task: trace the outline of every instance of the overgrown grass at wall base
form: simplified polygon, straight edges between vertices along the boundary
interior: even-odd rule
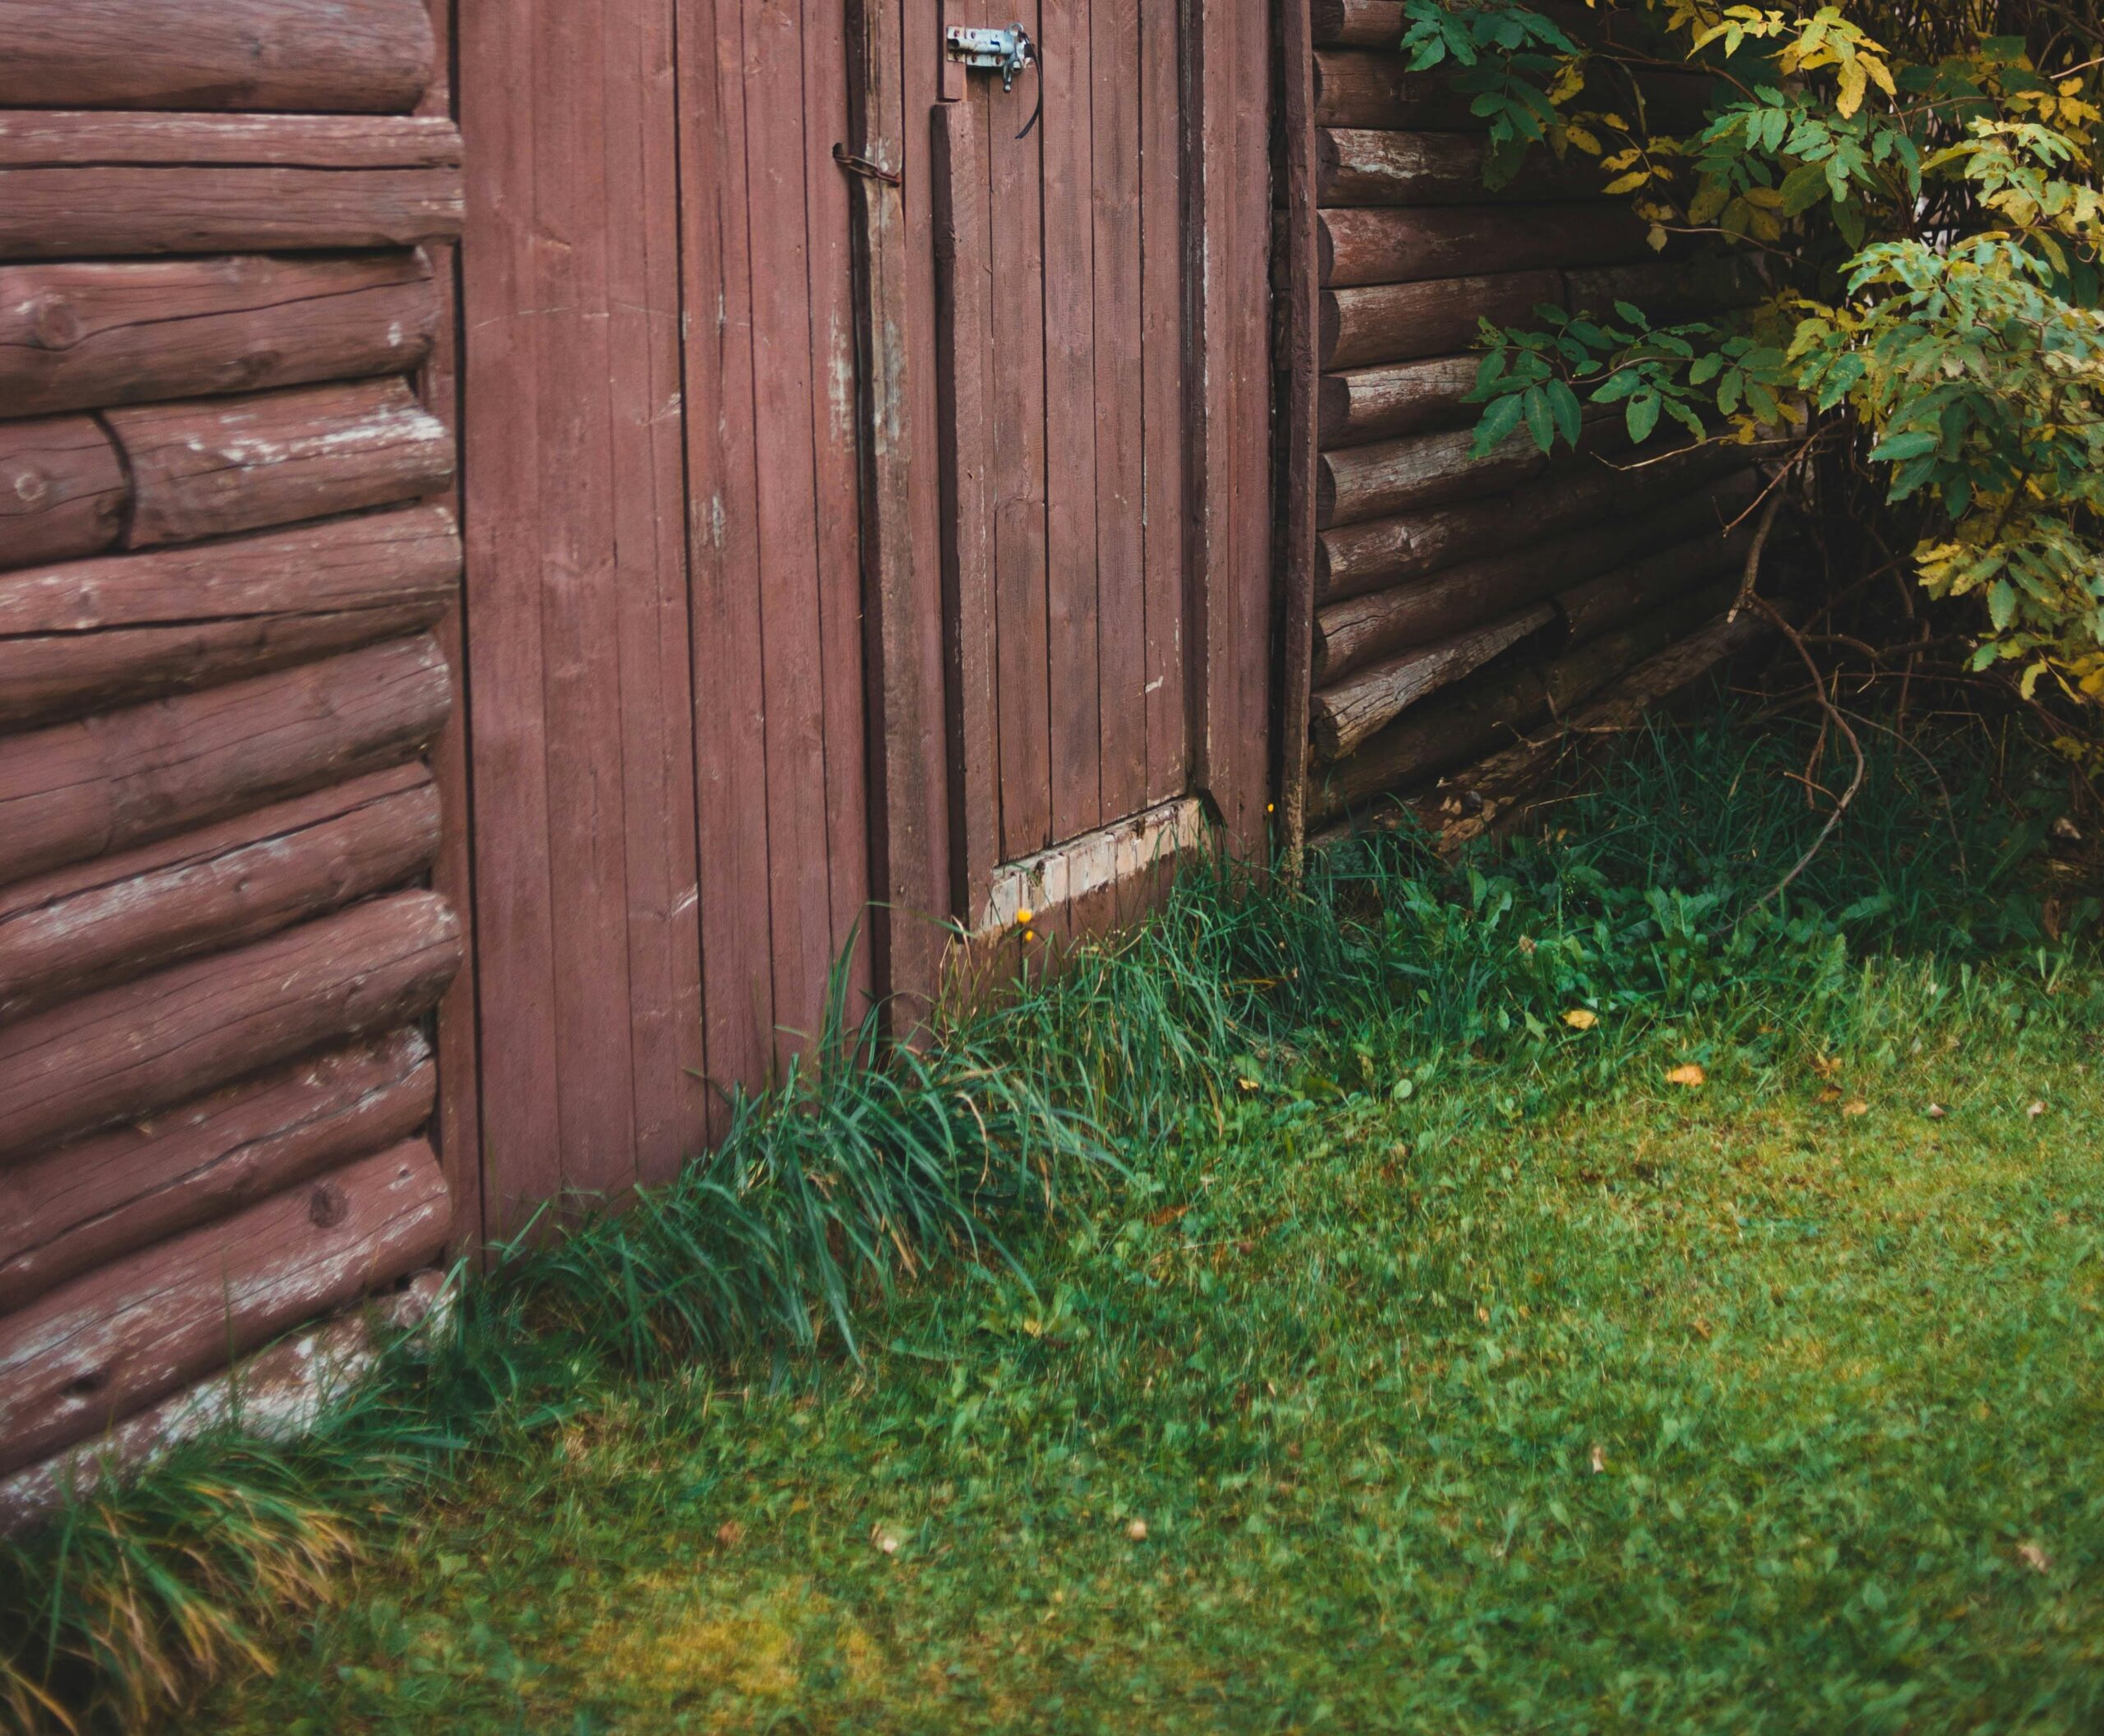
[[[1880,736],[1871,778],[1843,832],[1784,895],[1765,897],[1824,823],[1804,795],[1809,739],[1774,725],[1747,731],[1724,713],[1706,728],[1640,737],[1599,789],[1560,797],[1537,833],[1449,867],[1406,834],[1376,837],[1327,852],[1298,891],[1234,872],[1188,876],[1160,916],[911,1053],[886,1053],[837,1000],[825,1037],[767,1098],[738,1102],[722,1147],[620,1216],[585,1214],[564,1241],[521,1244],[465,1292],[452,1337],[399,1355],[311,1437],[292,1443],[215,1441],[185,1448],[128,1487],[98,1492],[0,1555],[5,1699],[17,1723],[140,1724],[196,1679],[264,1662],[267,1624],[289,1608],[329,1599],[344,1563],[470,1465],[487,1476],[568,1422],[584,1392],[704,1361],[762,1387],[787,1378],[795,1356],[854,1355],[867,1323],[945,1258],[979,1263],[1027,1295],[1042,1225],[1082,1217],[1159,1144],[1226,1121],[1289,1081],[1296,1101],[1459,1082],[1488,1121],[1531,1115],[1596,1088],[1663,1038],[1713,1065],[1843,1050],[1891,1008],[1868,955],[1913,955],[1913,1007],[1951,997],[1986,1006],[1997,972],[2049,980],[2095,911],[2040,855],[2069,794],[2061,773],[2019,748],[1940,759]]]

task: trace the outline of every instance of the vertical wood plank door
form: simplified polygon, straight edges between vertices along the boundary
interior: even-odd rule
[[[953,843],[961,916],[976,924],[997,870],[1129,820],[1191,790],[1185,456],[1190,431],[1184,111],[1186,84],[1177,0],[1028,0],[1022,7],[948,0],[935,27],[1023,25],[1040,59],[1007,91],[997,73],[953,69],[933,116],[944,569],[951,640]]]

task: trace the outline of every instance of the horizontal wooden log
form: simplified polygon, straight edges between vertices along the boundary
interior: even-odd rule
[[[408,759],[436,732],[450,711],[452,684],[437,643],[426,635],[222,686],[0,740],[0,884],[118,850]]]
[[[1474,422],[1481,409],[1464,401],[1476,383],[1483,357],[1472,353],[1434,358],[1322,376],[1318,386],[1318,438],[1323,447],[1343,446]]]
[[[1594,159],[1576,155],[1561,159],[1543,152],[1529,158],[1525,171],[1502,189],[1492,189],[1485,182],[1491,155],[1487,139],[1478,134],[1448,132],[1410,132],[1351,127],[1320,127],[1316,133],[1317,198],[1322,206],[1446,206],[1482,204],[1488,201],[1597,199],[1608,179]]]
[[[110,1480],[124,1480],[180,1445],[219,1434],[233,1424],[246,1436],[287,1442],[308,1433],[376,1369],[381,1353],[408,1334],[427,1344],[447,1331],[452,1293],[445,1272],[427,1267],[381,1292],[278,1339],[259,1351],[143,1409],[110,1428],[0,1480],[0,1537],[30,1528],[68,1502],[84,1499]]]
[[[1723,311],[1750,306],[1765,293],[1755,267],[1736,256],[1705,256],[1576,269],[1567,271],[1560,303],[1569,311],[1613,318],[1616,302],[1628,301],[1656,325],[1707,317]]]
[[[174,965],[143,979],[80,998],[0,1029],[0,1158],[16,1157],[128,1120],[145,1118],[315,1048],[392,1029],[427,1012],[457,970],[462,955],[459,921],[444,899],[431,893],[408,892],[385,897],[256,942],[237,951]]]
[[[1403,0],[1312,0],[1312,40],[1317,48],[1350,47],[1393,50],[1400,44],[1404,30]]]
[[[1591,639],[1560,655],[1544,671],[1546,694],[1553,715],[1566,717],[1623,672],[1661,651],[1677,639],[1705,629],[1731,607],[1738,588],[1734,579],[1703,587],[1655,607],[1619,627]]]
[[[1419,579],[1463,560],[1508,553],[1552,534],[1577,529],[1613,511],[1636,512],[1649,509],[1744,465],[1745,455],[1740,449],[1710,446],[1682,450],[1631,469],[1617,469],[1595,461],[1566,464],[1529,489],[1522,511],[1504,501],[1478,501],[1396,515],[1326,530],[1318,538],[1317,570],[1317,598],[1324,603]]]
[[[84,1276],[0,1320],[0,1473],[11,1472],[99,1431],[302,1321],[350,1302],[434,1259],[444,1247],[451,1216],[445,1181],[428,1145],[413,1140],[290,1189],[226,1221],[186,1232],[140,1258]]]
[[[1555,598],[1570,644],[1579,644],[1623,626],[1685,595],[1701,590],[1719,578],[1742,568],[1747,547],[1744,528],[1735,536],[1706,533],[1619,567],[1558,593]]]
[[[1471,98],[1456,90],[1451,67],[1412,73],[1400,53],[1356,48],[1317,49],[1313,57],[1314,121],[1317,127],[1422,131],[1483,131],[1488,123],[1470,112]],[[1702,124],[1715,82],[1705,74],[1674,69],[1643,74],[1648,118],[1652,128],[1670,133],[1691,131]]]
[[[1482,319],[1504,326],[1533,326],[1538,306],[1562,304],[1565,285],[1561,272],[1542,270],[1499,276],[1475,275],[1410,284],[1323,290],[1319,294],[1317,313],[1319,353],[1323,370],[1335,371],[1449,354],[1470,349],[1477,341]]]
[[[112,409],[104,418],[123,450],[134,485],[134,504],[124,545],[140,549],[356,510],[428,494],[445,487],[454,473],[452,436],[443,423],[419,404],[406,381],[390,379],[302,387],[240,397]]]
[[[1485,674],[1406,711],[1367,741],[1352,755],[1322,769],[1311,784],[1311,819],[1327,824],[1388,792],[1410,787],[1485,758],[1503,748],[1548,715],[1545,688],[1540,665],[1525,664]]]
[[[1405,647],[1429,644],[1523,607],[1644,554],[1673,547],[1705,533],[1713,535],[1738,516],[1752,493],[1751,478],[1743,474],[1709,488],[1686,492],[1645,512],[1626,510],[1516,551],[1467,561],[1405,585],[1325,604],[1318,611],[1313,640],[1315,681],[1330,684],[1376,658]]]
[[[1560,669],[1563,698],[1553,713],[1557,727],[1538,731],[1458,774],[1417,803],[1419,811],[1437,832],[1439,849],[1449,854],[1512,818],[1530,799],[1548,773],[1576,745],[1623,733],[1635,726],[1645,712],[1760,641],[1771,630],[1765,618],[1750,612],[1728,620],[1720,614],[1732,588],[1728,584],[1706,622],[1690,616],[1672,628],[1637,628],[1571,653],[1549,667],[1552,678]]]
[[[461,571],[461,546],[454,519],[447,507],[431,504],[339,519],[205,544],[99,558],[0,575],[0,637],[78,633],[288,613],[391,608],[445,600],[453,593]]]
[[[149,1124],[126,1127],[0,1170],[0,1311],[17,1309],[60,1285],[198,1225],[221,1219],[318,1174],[408,1139],[428,1121],[436,1097],[436,1069],[422,1035],[406,1029],[301,1060],[172,1110]]]
[[[404,112],[415,107],[431,78],[436,47],[424,0],[212,0],[210,5],[171,4],[169,0],[9,0],[5,16],[6,48],[0,58],[0,107],[106,107],[374,113]]]
[[[0,639],[0,729],[43,724],[168,695],[195,690],[422,631],[436,624],[445,611],[442,599],[355,611],[314,612],[177,626],[118,629],[95,633]]]
[[[1485,458],[1473,458],[1474,430],[1465,428],[1414,436],[1322,453],[1317,464],[1317,525],[1322,529],[1407,512],[1443,503],[1502,492],[1548,470],[1552,462],[1522,430]]]
[[[440,844],[439,800],[428,769],[418,764],[386,769],[201,829],[0,889],[0,1020],[17,1018],[53,1004],[205,952],[227,949],[405,883],[428,870]]]
[[[1317,252],[1322,284],[1335,289],[1451,278],[1465,271],[1479,275],[1599,265],[1641,260],[1649,255],[1645,226],[1623,201],[1593,201],[1565,204],[1414,209],[1363,207],[1322,210],[1317,213]]]
[[[443,117],[345,118],[307,114],[221,115],[172,113],[132,113],[39,108],[0,113],[0,169],[89,168],[174,169],[189,175],[219,169],[299,168],[334,172],[459,168],[464,156],[458,127]]]
[[[91,418],[71,416],[0,422],[0,568],[95,553],[117,541],[131,496],[119,455],[104,430]]]
[[[1317,127],[1425,130],[1480,130],[1485,124],[1470,113],[1470,98],[1455,90],[1451,76],[1442,70],[1411,74],[1400,53],[1348,49],[1317,50],[1313,58],[1313,118]]]
[[[431,352],[441,304],[428,258],[413,249],[344,256],[285,257],[255,255],[141,261],[72,261],[0,267],[0,406],[14,416],[242,391],[415,370]]]
[[[1317,759],[1328,763],[1345,757],[1403,711],[1437,690],[1458,681],[1557,620],[1554,608],[1545,603],[1368,667],[1313,695],[1311,738]]]
[[[404,118],[352,122],[323,116],[217,117],[19,113],[0,116],[0,259],[35,259],[406,247],[458,238],[464,214],[458,133],[443,119]]]

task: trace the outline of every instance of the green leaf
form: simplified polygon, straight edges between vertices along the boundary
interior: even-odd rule
[[[1630,399],[1626,417],[1627,429],[1632,441],[1640,445],[1655,431],[1661,416],[1663,404],[1656,391],[1647,390]]]
[[[1557,380],[1547,388],[1549,402],[1555,417],[1557,430],[1567,443],[1576,447],[1581,437],[1583,421],[1582,407],[1576,393],[1567,383]]]
[[[2019,600],[2017,590],[2005,579],[1998,579],[1989,587],[1988,598],[1990,617],[1997,632],[2005,632],[2015,621]]]
[[[1504,443],[1520,423],[1524,409],[1523,396],[1515,394],[1497,399],[1485,412],[1478,425],[1471,456],[1479,459],[1487,456]]]
[[[1941,444],[1941,436],[1936,430],[1918,429],[1889,436],[1874,448],[1870,455],[1871,461],[1899,463],[1919,458],[1938,450]]]
[[[1553,415],[1545,391],[1539,386],[1528,390],[1524,397],[1524,414],[1528,429],[1539,450],[1547,455],[1553,450],[1556,432]]]

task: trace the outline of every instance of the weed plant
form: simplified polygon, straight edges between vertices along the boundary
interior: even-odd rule
[[[258,1620],[329,1599],[343,1566],[438,1489],[532,1452],[602,1401],[607,1383],[708,1368],[768,1388],[792,1379],[796,1359],[861,1355],[859,1331],[942,1258],[961,1258],[1036,1320],[1075,1304],[1037,1298],[1029,1279],[1045,1246],[1180,1147],[1195,1147],[1280,1093],[1304,1110],[1433,1089],[1482,1120],[1523,1120],[1601,1091],[1663,1038],[1712,1064],[1753,1066],[1882,1041],[1945,1006],[2005,1037],[2042,1003],[1996,983],[2056,981],[2096,907],[2042,881],[2041,850],[2067,798],[2064,780],[2023,753],[1935,752],[1885,735],[1846,827],[1784,892],[1773,890],[1824,823],[1805,793],[1806,741],[1781,725],[1750,730],[1727,709],[1703,727],[1639,737],[1601,783],[1560,796],[1526,835],[1447,865],[1408,831],[1373,835],[1322,853],[1298,889],[1232,867],[1186,873],[1155,920],[1044,975],[1027,972],[996,1007],[947,1020],[922,1049],[880,1049],[875,1022],[851,1018],[837,978],[825,1032],[767,1097],[732,1101],[727,1138],[672,1185],[640,1193],[617,1215],[577,1202],[565,1238],[525,1237],[464,1291],[455,1332],[407,1348],[303,1440],[198,1442],[124,1486],[95,1489],[0,1554],[0,1696],[17,1724],[138,1727],[200,1681],[264,1660]]]

